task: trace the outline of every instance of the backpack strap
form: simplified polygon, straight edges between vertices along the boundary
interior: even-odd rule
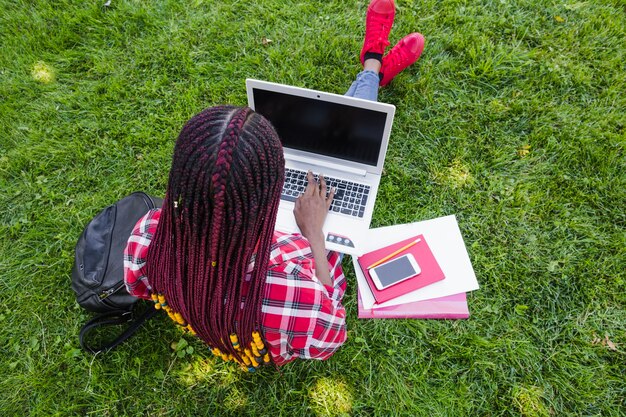
[[[113,311],[101,314],[88,321],[81,329],[79,335],[79,341],[82,348],[92,353],[96,354],[105,351],[110,351],[133,335],[145,322],[153,317],[159,311],[154,308],[154,304],[149,303],[147,310],[140,316],[135,319],[133,317],[132,311],[125,311],[121,310]],[[90,331],[99,327],[123,324],[125,323],[131,323],[128,328],[112,341],[96,347],[87,344],[84,339]]]

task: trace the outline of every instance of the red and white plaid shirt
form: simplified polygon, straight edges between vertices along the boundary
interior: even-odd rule
[[[341,258],[337,252],[328,252],[328,265],[334,285],[328,286],[321,283],[315,275],[315,263],[308,241],[300,235],[275,232],[273,239],[268,267],[266,285],[262,305],[262,329],[274,362],[280,366],[297,358],[324,360],[328,358],[346,341],[345,310],[341,303],[346,287],[346,283],[341,266]],[[145,267],[149,245],[156,231],[161,213],[161,209],[153,209],[138,221],[129,239],[124,254],[124,277],[127,288],[131,295],[150,300],[151,288],[148,278],[145,274]]]

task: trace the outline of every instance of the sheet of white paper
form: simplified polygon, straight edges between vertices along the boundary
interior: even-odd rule
[[[366,253],[422,233],[445,276],[445,279],[381,304],[375,304],[375,300],[367,282],[354,256],[353,262],[359,288],[361,292],[363,305],[365,309],[390,306],[440,297],[476,290],[479,286],[457,223],[455,215],[451,215],[434,219],[408,224],[390,226],[370,230],[367,241],[363,244]]]

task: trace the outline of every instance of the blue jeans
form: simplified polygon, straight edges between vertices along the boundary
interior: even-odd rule
[[[372,71],[362,71],[357,76],[355,81],[354,81],[345,95],[372,101],[377,101],[377,97],[380,80],[378,74]]]

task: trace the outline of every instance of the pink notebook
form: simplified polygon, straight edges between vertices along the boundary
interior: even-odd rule
[[[370,309],[363,309],[361,298],[359,290],[358,299],[358,316],[360,319],[381,318],[405,318],[428,319],[465,319],[469,317],[469,311],[467,303],[466,293],[462,293],[449,296],[414,302],[393,306]]]
[[[444,279],[445,277],[429,247],[423,235],[418,235],[365,254],[358,258],[358,262],[376,301],[379,304]],[[387,255],[417,239],[419,237],[421,241],[395,256],[400,256],[410,253],[414,256],[422,272],[414,277],[383,290],[378,290],[372,280],[367,267],[373,264]]]

